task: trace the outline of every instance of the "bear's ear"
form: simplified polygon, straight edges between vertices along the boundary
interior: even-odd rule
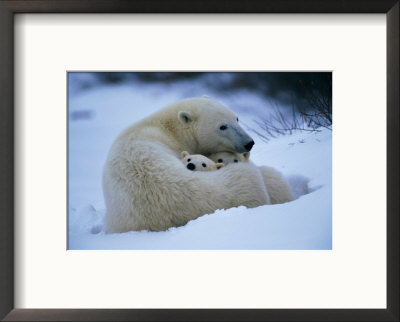
[[[189,112],[185,111],[179,111],[178,116],[179,121],[184,124],[188,124],[192,122],[193,120],[192,116]]]
[[[248,161],[250,156],[250,152],[245,152],[244,151],[243,156],[246,162],[247,161]]]
[[[216,166],[217,170],[225,166],[224,165],[223,163],[222,163],[216,163]]]
[[[190,154],[186,151],[182,151],[184,152],[181,152],[181,158],[184,158]]]
[[[203,98],[209,99],[210,97],[204,94],[202,97]]]

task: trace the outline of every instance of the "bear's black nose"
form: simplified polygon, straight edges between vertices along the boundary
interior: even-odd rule
[[[195,169],[195,165],[193,163],[189,163],[187,166],[188,169],[193,171]]]
[[[251,141],[244,146],[247,151],[250,151],[255,143],[254,141]]]

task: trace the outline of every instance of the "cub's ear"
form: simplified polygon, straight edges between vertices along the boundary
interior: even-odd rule
[[[204,98],[209,99],[210,97],[209,96],[204,94],[203,96],[202,94],[202,98]]]
[[[179,111],[178,114],[178,118],[180,122],[184,124],[188,124],[192,122],[193,120],[192,116],[189,112],[185,111]]]
[[[223,163],[222,163],[216,163],[216,166],[217,170],[225,166],[224,165]]]
[[[181,158],[184,158],[190,154],[186,151],[182,151],[184,152],[181,152]]]
[[[243,156],[246,162],[247,161],[248,161],[250,156],[250,152],[245,152],[244,151]]]

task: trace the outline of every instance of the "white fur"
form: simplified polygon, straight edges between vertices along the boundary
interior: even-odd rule
[[[259,168],[250,163],[242,163],[223,168],[217,171],[202,172],[188,171],[180,160],[181,151],[188,151],[193,154],[201,154],[205,155],[222,151],[246,152],[245,146],[251,139],[238,125],[236,116],[232,111],[220,104],[207,98],[195,98],[181,101],[171,105],[130,127],[118,136],[110,149],[103,175],[103,189],[106,205],[105,228],[108,233],[123,232],[133,230],[141,230],[162,231],[170,227],[184,225],[190,220],[219,209],[225,209],[242,205],[249,207],[255,207],[270,203],[270,199],[265,187]],[[222,129],[222,125],[228,127]]]
[[[294,200],[294,197],[290,186],[287,180],[283,177],[281,173],[275,169],[271,167],[265,166],[260,166],[259,169],[261,173],[268,193],[270,197],[271,204],[278,204],[288,202]],[[225,165],[238,162],[244,162],[251,163],[249,160],[250,152],[241,153],[229,152],[220,152],[209,155],[209,158],[216,162],[221,162],[225,164]]]
[[[293,201],[294,199],[290,185],[280,172],[273,168],[268,166],[259,166],[263,179],[271,199],[271,204],[279,204],[287,202]]]
[[[216,163],[212,160],[202,155],[196,154],[190,154],[186,151],[181,152],[181,161],[182,161],[188,170],[193,171],[214,171],[219,169],[223,167],[225,165],[222,163]],[[189,165],[193,166],[191,167],[193,168],[189,168]]]

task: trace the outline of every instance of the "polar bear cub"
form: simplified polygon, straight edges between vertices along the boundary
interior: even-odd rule
[[[213,160],[215,162],[222,163],[225,165],[232,163],[245,162],[249,161],[250,153],[250,152],[241,153],[225,152],[218,152],[220,153],[215,153],[210,155],[209,158]]]
[[[278,204],[288,202],[294,200],[294,199],[291,187],[286,179],[282,175],[280,172],[271,167],[265,166],[258,166],[259,169],[262,175],[266,189],[270,196],[271,204]],[[232,163],[245,162],[249,162],[250,152],[239,153],[229,152],[220,152],[209,155],[209,158],[215,162],[222,163],[225,165]]]
[[[186,168],[192,171],[214,171],[219,169],[223,167],[225,165],[222,163],[216,163],[212,160],[202,155],[198,154],[190,154],[186,151],[181,152],[181,159],[184,164]]]

